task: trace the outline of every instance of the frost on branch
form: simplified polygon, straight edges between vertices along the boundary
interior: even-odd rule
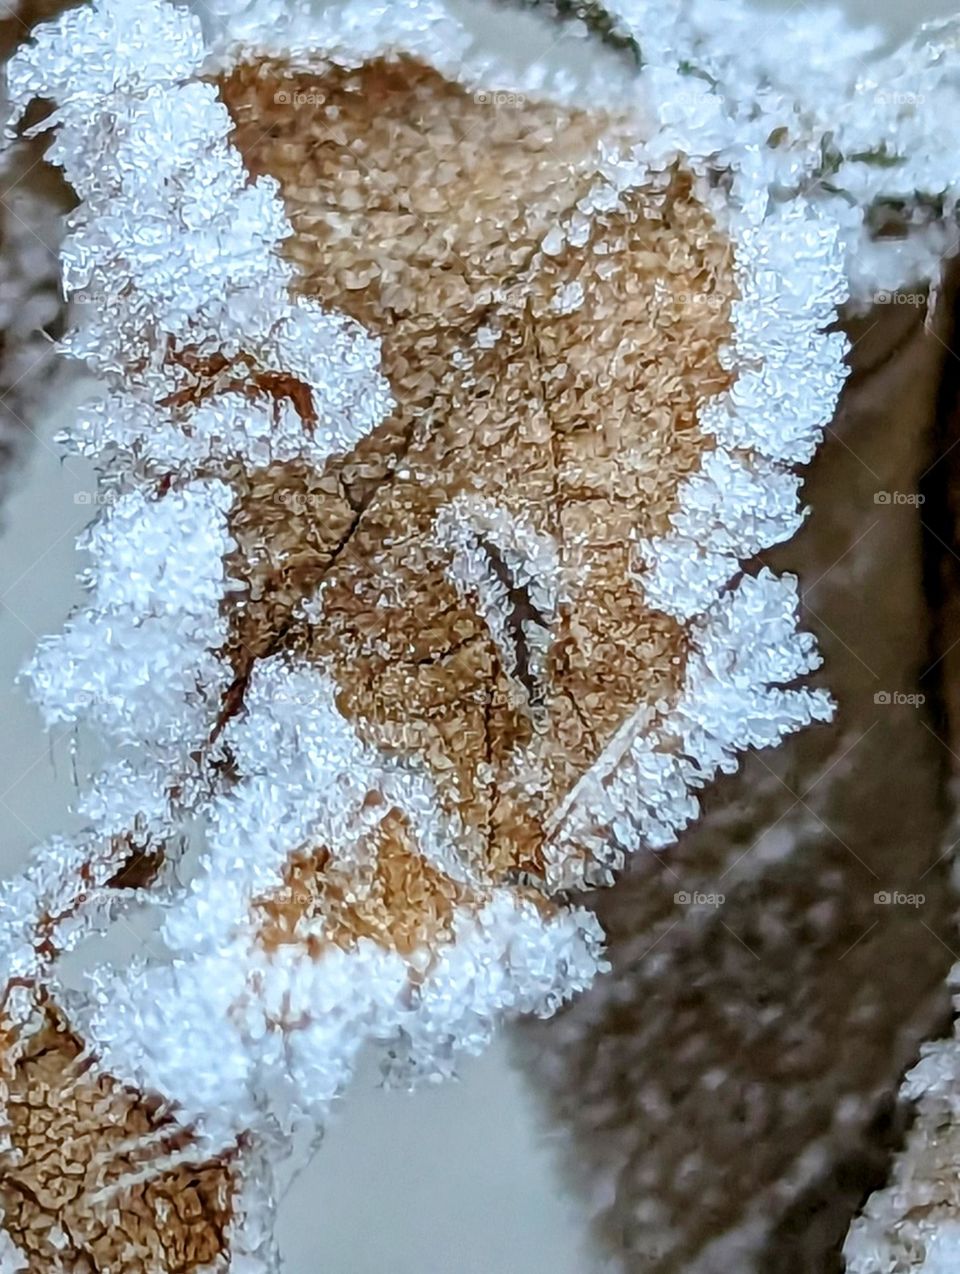
[[[48,843],[1,897],[7,1123],[3,1197],[12,1260],[33,1271],[119,1263],[124,1270],[271,1270],[271,1175],[295,1131],[319,1130],[364,1044],[381,1048],[386,1073],[403,1083],[447,1074],[509,1014],[549,1014],[603,968],[599,927],[566,891],[610,879],[630,850],[665,848],[697,813],[697,793],[747,747],[765,747],[831,712],[827,695],[796,684],[819,663],[811,639],[795,631],[796,584],[740,564],[798,526],[796,463],[811,456],[842,384],[844,337],[825,331],[848,288],[846,263],[858,234],[847,200],[784,190],[783,155],[757,148],[752,77],[717,43],[715,74],[685,71],[702,32],[637,5],[630,28],[647,54],[643,74],[581,102],[565,83],[517,79],[472,53],[466,32],[437,4],[347,5],[340,17],[312,17],[306,6],[214,5],[207,35],[183,7],[102,0],[44,28],[8,69],[15,115],[39,94],[55,99],[53,156],[80,199],[62,249],[64,289],[99,295],[64,343],[102,382],[67,441],[100,465],[109,506],[87,535],[89,601],[36,655],[28,676],[46,719],[92,725],[109,754],[81,798],[91,828],[80,841]],[[163,957],[94,968],[82,993],[60,986],[56,957],[111,921],[129,891],[158,914]],[[62,1190],[57,1162],[38,1166],[34,1142],[56,1117],[88,1151],[61,1168],[83,1184]],[[203,834],[199,864],[180,861],[187,826]]]
[[[958,1128],[960,1117],[960,1044],[955,1023],[953,1038],[926,1045],[921,1060],[907,1076],[900,1094],[903,1100],[916,1103],[915,1117],[904,1150],[896,1157],[888,1186],[872,1195],[852,1227],[843,1250],[848,1271],[854,1274],[949,1274],[960,1266],[960,1191],[957,1180]],[[956,966],[951,975],[952,990],[956,991],[960,970]]]

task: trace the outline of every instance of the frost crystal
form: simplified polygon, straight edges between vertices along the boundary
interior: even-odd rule
[[[811,639],[796,632],[796,583],[740,564],[795,531],[802,517],[793,465],[811,457],[841,389],[844,337],[826,331],[838,303],[861,284],[866,204],[935,183],[922,122],[891,108],[876,138],[843,102],[858,86],[868,48],[846,32],[821,34],[812,85],[773,77],[739,7],[620,4],[615,18],[644,68],[586,102],[541,67],[512,78],[439,3],[347,4],[332,17],[304,4],[205,4],[206,30],[186,9],[158,1],[98,0],[43,28],[8,67],[14,121],[37,95],[54,99],[52,156],[80,198],[61,252],[64,290],[95,296],[64,343],[102,382],[68,439],[102,466],[106,509],[87,534],[89,602],[35,656],[28,679],[47,720],[93,725],[108,754],[81,800],[91,828],[78,842],[52,841],[0,896],[8,1158],[24,1188],[5,1199],[9,1260],[39,1271],[87,1262],[134,1271],[276,1268],[269,1222],[273,1170],[294,1133],[319,1130],[362,1045],[380,1046],[386,1073],[402,1082],[446,1074],[507,1015],[552,1012],[603,968],[601,932],[565,891],[609,878],[630,850],[665,848],[697,814],[696,793],[748,747],[766,747],[832,711],[827,693],[794,684],[819,664]],[[125,968],[95,967],[82,993],[59,986],[56,957],[111,920],[128,890],[158,917],[160,953]],[[63,1188],[65,1166],[44,1156],[46,1104],[63,1143],[82,1142],[82,1185]],[[919,156],[908,171],[872,167],[862,156],[891,146]],[[909,261],[874,252],[887,282],[935,247],[931,227]],[[928,58],[922,72],[939,92],[943,60]],[[196,862],[181,856],[189,831],[201,844]]]

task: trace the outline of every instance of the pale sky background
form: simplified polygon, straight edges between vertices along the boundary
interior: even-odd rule
[[[552,1146],[533,1095],[509,1065],[505,1044],[498,1044],[481,1059],[463,1064],[461,1082],[409,1096],[377,1089],[373,1074],[364,1074],[345,1101],[313,1166],[293,1187],[281,1207],[286,1274],[590,1274],[600,1266],[591,1252],[584,1209],[561,1184]],[[51,439],[70,406],[62,402],[36,425],[37,437],[3,511],[0,562],[0,864],[5,875],[15,870],[33,844],[74,824],[66,811],[73,794],[69,731],[50,741],[41,730],[37,715],[12,681],[42,634],[57,630],[80,593],[73,579],[79,563],[72,542],[90,516],[90,506],[76,499],[94,488],[89,468],[75,460],[61,461]],[[927,16],[951,13],[952,0],[847,0],[857,20],[885,20],[901,33]],[[765,0],[765,8],[791,8],[789,1]]]

